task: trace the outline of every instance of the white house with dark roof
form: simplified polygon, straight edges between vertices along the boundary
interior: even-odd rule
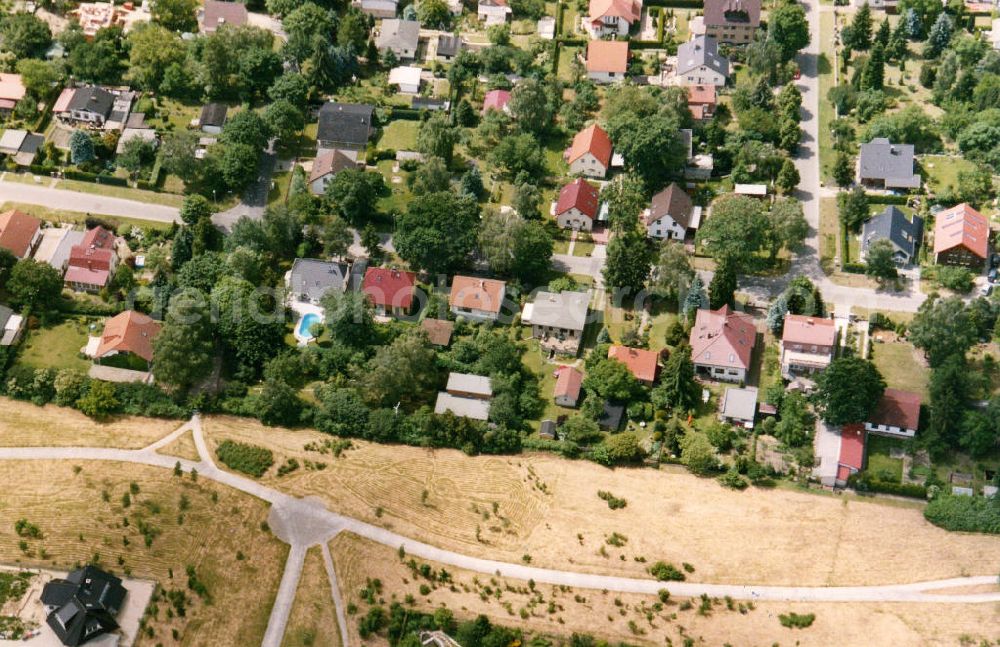
[[[914,173],[914,146],[907,144],[893,144],[886,138],[877,138],[861,145],[858,160],[858,182],[867,187],[877,189],[919,189],[921,185],[921,175]]]
[[[761,0],[705,0],[703,21],[706,35],[716,38],[720,42],[726,43],[741,44],[752,42],[755,33],[760,23],[762,4]]]
[[[914,215],[911,221],[898,207],[889,204],[882,212],[870,218],[864,223],[861,236],[860,255],[864,261],[872,244],[880,240],[887,240],[892,244],[894,252],[893,256],[896,263],[903,266],[913,264],[917,259],[917,254],[922,240],[924,223],[921,217]]]
[[[676,182],[672,184],[652,197],[650,206],[641,213],[641,221],[646,230],[648,237],[656,239],[670,239],[683,241],[689,230],[696,230],[700,224],[702,208],[693,204],[692,200]]]
[[[198,122],[199,128],[205,133],[217,135],[221,133],[227,117],[228,108],[225,104],[217,102],[213,102],[207,104],[202,108]]]
[[[308,181],[311,193],[315,195],[324,195],[327,184],[339,173],[344,170],[358,167],[358,163],[339,150],[335,149],[325,149],[319,153],[313,162]]]
[[[333,262],[316,259],[308,259],[298,258],[285,276],[285,283],[289,293],[290,300],[308,304],[318,305],[324,294],[331,290],[343,293],[350,289],[355,289],[361,285],[366,267],[365,263],[355,263],[353,267],[341,262]]]
[[[708,36],[698,36],[678,46],[675,82],[679,85],[724,86],[730,74],[730,63],[728,59],[720,54],[718,50],[718,42],[715,38]]]

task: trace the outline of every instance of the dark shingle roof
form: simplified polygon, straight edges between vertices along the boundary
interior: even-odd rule
[[[459,36],[442,34],[438,36],[437,49],[437,54],[443,56],[455,56],[461,48],[461,39]]]
[[[346,264],[324,261],[316,259],[300,259],[295,259],[289,278],[289,287],[295,295],[306,294],[310,300],[319,300],[329,289],[335,289],[342,292],[346,290],[349,279],[349,268]]]
[[[888,205],[883,212],[872,217],[864,223],[861,242],[863,251],[867,252],[872,243],[881,239],[888,239],[896,249],[906,254],[909,260],[914,259],[922,238],[923,220],[918,216],[914,216],[912,223],[901,210],[894,206]]]
[[[87,110],[101,115],[106,118],[113,107],[114,101],[114,95],[101,87],[88,86],[76,90],[68,105],[68,111],[81,110]]]
[[[320,109],[317,138],[321,142],[337,142],[356,145],[360,147],[367,145],[370,133],[374,108],[369,105],[328,102]]]
[[[202,127],[207,126],[216,126],[221,127],[224,123],[226,119],[228,108],[225,104],[214,102],[205,105],[201,111],[199,122]]]
[[[876,138],[871,141],[861,145],[859,158],[860,162],[860,175],[862,179],[871,179],[884,180],[888,187],[918,188],[920,184],[920,177],[914,174],[914,146],[907,144],[893,144],[886,138]]]
[[[119,626],[116,619],[127,593],[120,579],[93,566],[87,566],[69,574],[65,580],[53,580],[44,586],[41,598],[45,605],[56,607],[47,617],[47,623],[63,644],[72,647],[83,644],[102,634],[116,630]]]

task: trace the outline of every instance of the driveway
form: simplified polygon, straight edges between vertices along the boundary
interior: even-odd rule
[[[227,231],[231,230],[233,225],[243,216],[256,220],[262,219],[268,202],[272,179],[277,163],[277,157],[273,149],[273,140],[268,149],[262,153],[258,169],[258,179],[247,188],[242,195],[239,203],[230,209],[214,214],[212,220],[215,225]]]
[[[174,207],[48,187],[40,185],[32,185],[0,180],[0,202],[16,202],[43,206],[50,209],[80,212],[162,222],[180,222],[179,210]]]

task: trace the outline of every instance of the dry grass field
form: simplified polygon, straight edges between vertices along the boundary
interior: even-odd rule
[[[186,431],[169,444],[157,450],[158,453],[177,457],[197,462],[200,458],[194,440],[193,435],[191,431]]]
[[[94,446],[130,449],[138,449],[146,446],[181,426],[184,421],[129,417],[122,417],[106,423],[97,422],[72,409],[50,405],[39,407],[27,402],[0,397],[0,446]]]
[[[349,618],[351,639],[361,645],[356,622],[369,608],[359,593],[369,578],[379,578],[386,610],[393,601],[404,603],[411,595],[416,609],[428,612],[445,605],[462,621],[484,613],[496,624],[522,628],[527,632],[566,636],[573,632],[584,632],[609,641],[641,645],[683,644],[689,637],[697,645],[797,645],[804,646],[855,645],[895,647],[902,645],[971,645],[1000,637],[996,622],[1000,609],[997,604],[955,606],[922,604],[798,603],[762,603],[742,605],[737,601],[713,600],[702,609],[702,600],[672,599],[658,609],[656,597],[633,594],[616,594],[543,585],[531,590],[526,582],[505,578],[491,578],[447,567],[453,585],[430,584],[399,560],[394,550],[345,533],[332,540],[331,548],[346,603],[356,605],[358,613]],[[791,613],[816,614],[814,624],[805,630],[781,627],[778,615]],[[386,645],[384,637],[363,644]],[[433,589],[426,595],[420,594],[421,583]],[[429,563],[436,572],[440,565]]]
[[[644,576],[646,565],[659,560],[695,565],[693,580],[705,582],[816,585],[853,585],[899,583],[1000,571],[1000,537],[946,532],[925,522],[918,504],[809,493],[783,488],[734,492],[680,470],[622,469],[613,471],[585,461],[569,461],[541,453],[507,457],[468,457],[457,451],[380,445],[356,441],[339,458],[302,449],[307,443],[322,443],[331,437],[315,432],[266,428],[251,420],[211,417],[203,422],[211,443],[229,438],[266,446],[274,450],[276,466],[290,457],[326,462],[325,470],[301,469],[279,478],[274,467],[261,481],[291,494],[319,496],[334,510],[436,545],[479,556],[515,562],[530,554],[533,565],[609,574]],[[596,494],[603,489],[627,500],[626,508],[613,511]],[[607,547],[605,539],[615,531],[629,538],[622,548]]]
[[[0,474],[0,563],[63,569],[94,560],[113,571],[158,582],[162,588],[182,590],[188,598],[185,618],[168,612],[172,604],[162,599],[155,603],[154,636],[143,636],[138,645],[174,644],[211,646],[260,644],[287,555],[287,546],[261,527],[269,512],[266,503],[203,479],[193,482],[187,477],[175,477],[170,470],[127,464],[88,463],[75,466],[69,461],[1,461]],[[193,565],[197,579],[205,583],[212,600],[209,605],[188,588],[186,568]],[[43,536],[39,539],[17,537],[13,526],[20,518],[38,526]],[[153,529],[153,543],[146,547],[139,521]],[[123,499],[134,482],[138,488],[126,508]],[[178,640],[172,639],[172,630],[178,630]]]
[[[340,635],[328,577],[319,546],[314,546],[308,550],[295,599],[282,643],[282,647],[341,647]]]

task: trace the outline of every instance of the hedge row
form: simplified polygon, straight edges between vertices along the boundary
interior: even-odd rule
[[[844,272],[858,274],[864,274],[866,271],[866,265],[861,263],[848,262],[841,265]]]
[[[868,194],[868,200],[870,204],[901,205],[906,205],[909,200],[909,196],[903,195],[879,194]]]
[[[858,474],[852,474],[848,479],[848,486],[853,488],[859,492],[874,492],[914,498],[927,499],[927,489],[924,485],[898,483],[883,481],[873,478],[863,473]]]
[[[979,532],[1000,534],[1000,495],[992,498],[963,496],[957,496],[942,494],[933,499],[924,509],[924,515],[927,520],[935,525],[952,531]]]
[[[70,169],[66,169],[63,173],[64,177],[68,179],[82,181],[91,182],[115,186],[128,187],[128,179],[104,174],[96,174]]]

